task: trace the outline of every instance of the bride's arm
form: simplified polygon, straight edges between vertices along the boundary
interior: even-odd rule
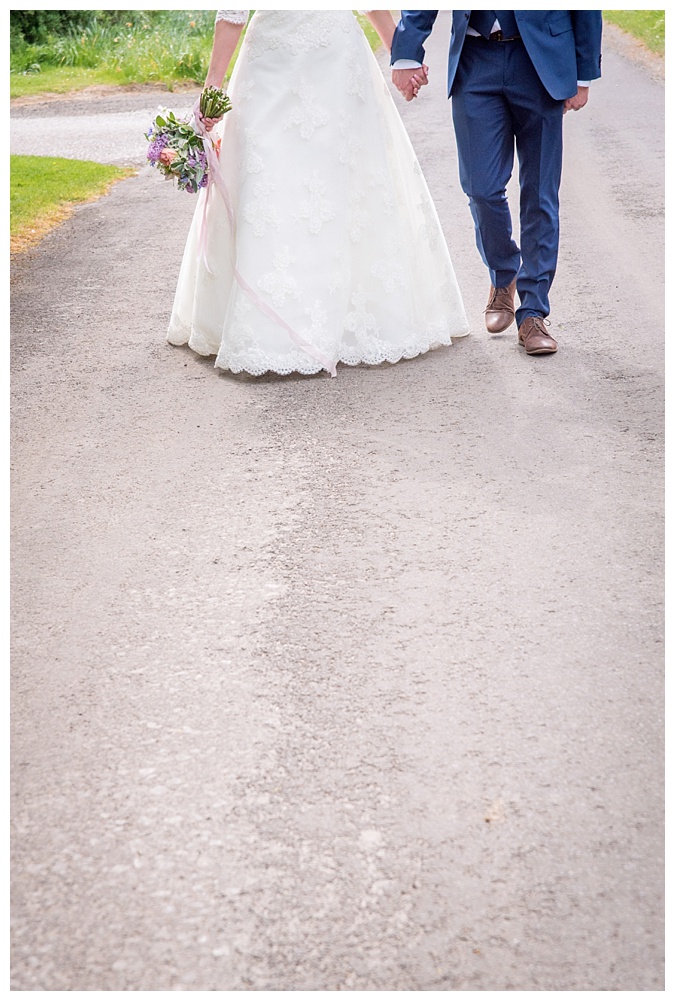
[[[218,10],[216,18],[212,50],[209,67],[204,84],[204,88],[211,86],[221,89],[227,70],[248,17],[248,11],[222,11]],[[195,113],[201,120],[207,132],[211,131],[217,122],[223,118],[203,118],[197,107]]]
[[[214,38],[210,62],[204,86],[213,86],[221,89],[229,65],[247,19],[248,11],[218,11],[214,34]]]
[[[389,10],[363,10],[362,12],[367,18],[379,36],[387,51],[391,53],[392,43],[396,28],[395,22]],[[401,73],[405,75],[405,82],[401,90],[408,101],[416,97],[420,87],[428,83],[428,68],[423,64],[414,72],[410,70],[395,70],[393,79],[396,84],[396,74]]]
[[[390,52],[396,25],[391,13],[389,10],[364,10],[363,12],[372,26],[374,28],[388,52]]]

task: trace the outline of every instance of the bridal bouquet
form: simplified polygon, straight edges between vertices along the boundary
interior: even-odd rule
[[[157,168],[166,178],[175,179],[180,190],[195,193],[208,184],[208,161],[202,136],[189,121],[176,118],[174,112],[162,108],[145,134],[148,144],[147,158],[151,165]],[[203,118],[219,118],[231,109],[231,104],[226,94],[217,87],[204,88],[200,98],[199,109]]]

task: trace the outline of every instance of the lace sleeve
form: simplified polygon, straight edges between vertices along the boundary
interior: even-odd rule
[[[216,16],[216,23],[219,21],[226,21],[230,23],[243,25],[247,22],[250,11],[248,10],[218,10]]]

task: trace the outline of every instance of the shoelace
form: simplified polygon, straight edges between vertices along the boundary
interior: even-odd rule
[[[499,308],[506,309],[513,313],[513,309],[508,300],[508,290],[506,289],[495,288],[495,290],[490,301],[484,311],[485,312],[492,310],[499,297],[499,292],[504,292],[506,299],[505,303],[500,303]]]
[[[535,316],[537,317],[530,317],[534,322],[533,326],[534,330],[537,330],[547,336],[549,336],[546,328],[551,326],[550,321],[546,318]]]

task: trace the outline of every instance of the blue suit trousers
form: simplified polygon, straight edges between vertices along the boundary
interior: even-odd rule
[[[562,126],[564,101],[553,99],[542,84],[522,41],[493,42],[466,36],[452,89],[452,111],[457,143],[461,187],[467,195],[475,225],[477,245],[495,287],[508,286],[516,277],[520,306],[515,315],[518,325],[527,317],[549,315],[549,290],[556,272],[559,238],[559,190],[562,168]],[[511,215],[505,191],[514,167],[514,147],[518,156],[520,191],[520,249],[513,237]]]

